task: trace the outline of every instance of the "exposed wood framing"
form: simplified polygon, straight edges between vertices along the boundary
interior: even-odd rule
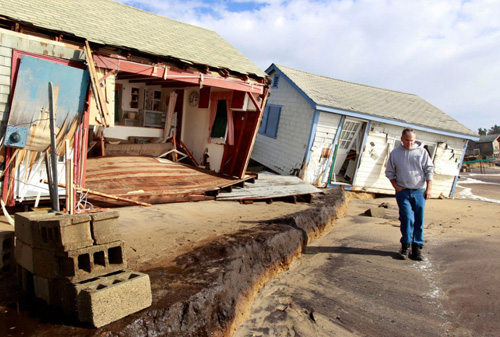
[[[131,61],[114,58],[97,54],[94,54],[93,59],[97,67],[145,76],[149,79],[153,78],[173,80],[199,86],[201,77],[203,77],[203,85],[216,87],[233,90],[243,91],[258,94],[264,94],[265,84],[254,82],[245,82],[237,78],[223,77],[217,75],[203,74],[181,70],[176,68],[172,68],[167,66],[160,67],[152,65],[139,63]]]

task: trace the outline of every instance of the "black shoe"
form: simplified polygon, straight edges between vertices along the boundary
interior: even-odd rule
[[[420,246],[416,245],[412,245],[411,257],[413,260],[420,261],[424,261],[425,258],[422,253],[421,249],[423,249]]]
[[[399,252],[399,257],[404,260],[408,259],[410,252],[409,245],[407,244],[402,244],[402,246]]]

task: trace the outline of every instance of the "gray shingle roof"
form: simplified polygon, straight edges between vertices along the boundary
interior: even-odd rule
[[[99,44],[130,48],[154,55],[169,56],[179,59],[220,68],[226,68],[244,74],[255,74],[262,77],[266,76],[265,72],[258,67],[221,37],[216,32],[154,14],[109,0],[0,0],[0,15],[50,30],[68,33]]]
[[[477,137],[477,134],[448,115],[416,95],[368,86],[308,73],[280,65],[274,65],[297,86],[317,105],[360,113],[414,125],[460,134]]]
[[[480,139],[475,143],[491,143],[496,140],[500,137],[500,134],[491,134],[493,135],[488,135],[480,136]]]

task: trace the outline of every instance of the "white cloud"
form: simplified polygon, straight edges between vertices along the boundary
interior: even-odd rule
[[[200,1],[121,0],[121,2],[215,31],[264,70],[273,62],[313,73],[368,85],[417,94],[456,119],[474,131],[481,127],[489,128],[495,124],[500,124],[500,97],[497,93],[500,87],[500,2],[495,0],[339,0],[335,1],[317,0],[261,0],[253,2],[264,5],[253,10],[234,12],[229,11],[231,0]]]

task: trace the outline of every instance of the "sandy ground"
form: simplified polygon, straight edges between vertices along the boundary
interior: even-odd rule
[[[496,299],[500,298],[500,289],[496,286],[500,278],[499,251],[500,227],[500,204],[476,200],[429,200],[427,207],[426,243],[425,252],[429,261],[422,263],[395,260],[399,237],[396,206],[393,198],[351,201],[346,216],[336,222],[334,228],[309,245],[304,255],[293,264],[291,269],[268,283],[256,300],[247,320],[233,336],[404,336],[498,336],[500,317]],[[280,202],[243,205],[237,202],[206,201],[202,202],[156,205],[149,207],[136,206],[120,208],[120,234],[125,243],[125,253],[130,269],[146,272],[157,267],[168,267],[175,257],[222,236],[267,220],[309,208],[309,204]],[[0,335],[19,335],[24,326],[44,325],[31,316],[15,314],[15,307],[0,307],[5,315],[0,315]],[[456,191],[461,198],[483,198],[500,200],[498,186],[465,180],[475,177],[473,172],[468,176],[462,176]],[[359,215],[370,207],[375,207],[384,202],[390,204],[383,219]],[[13,230],[4,219],[0,219],[0,230]],[[498,183],[497,170],[492,172],[493,185]]]
[[[432,199],[428,201],[426,209],[425,248],[426,261],[399,260],[396,253],[400,237],[397,206],[393,197],[370,200],[351,200],[345,217],[337,220],[333,228],[308,246],[303,256],[295,261],[289,270],[267,283],[256,298],[248,318],[233,335],[237,337],[260,336],[455,336],[500,336],[500,309],[498,305],[500,272],[500,220],[500,203],[473,200]],[[476,182],[475,191],[484,191],[483,196],[475,194],[476,199],[498,197],[499,188],[494,186],[481,189],[484,183]],[[388,205],[384,217],[369,217],[362,214],[370,207],[376,207],[384,203]],[[456,191],[466,191],[465,195],[472,196],[466,187],[458,187]],[[469,177],[460,177],[464,182]],[[492,174],[500,173],[497,169]]]

